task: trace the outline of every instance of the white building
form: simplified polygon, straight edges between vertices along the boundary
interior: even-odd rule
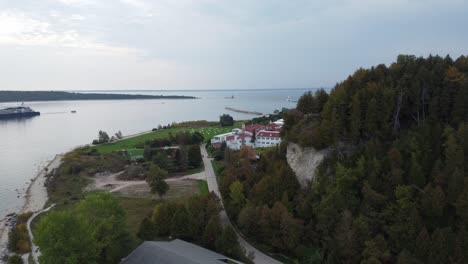
[[[269,124],[265,126],[257,125],[252,125],[245,127],[244,125],[242,129],[233,129],[232,132],[227,133],[214,136],[211,140],[211,144],[218,149],[224,141],[227,147],[234,150],[238,150],[245,146],[257,148],[272,147],[280,144],[281,142],[280,132],[283,122],[282,118],[277,121]],[[255,143],[252,139],[255,133]]]
[[[262,130],[257,133],[255,143],[255,148],[272,147],[278,145],[281,143],[280,131],[272,131]]]
[[[242,146],[249,146],[253,147],[252,138],[253,134],[251,132],[247,131],[241,131],[243,130],[237,128],[232,130],[232,132],[214,136],[211,140],[211,144],[216,148],[220,147],[223,142],[225,142],[227,147],[234,150],[238,150],[242,148]]]

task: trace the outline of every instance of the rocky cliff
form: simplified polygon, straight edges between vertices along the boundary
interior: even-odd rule
[[[298,180],[300,184],[303,188],[307,186],[307,184],[313,180],[316,174],[316,170],[319,165],[329,152],[328,149],[321,150],[317,150],[312,147],[306,147],[304,148],[295,143],[289,142],[287,149],[287,160],[290,166],[295,173]]]

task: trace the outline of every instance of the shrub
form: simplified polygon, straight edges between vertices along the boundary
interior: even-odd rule
[[[24,263],[22,258],[20,257],[22,256],[16,255],[11,255],[13,256],[9,256],[8,259],[7,263],[10,264],[22,264]]]

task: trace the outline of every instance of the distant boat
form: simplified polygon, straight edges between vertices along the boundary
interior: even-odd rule
[[[286,99],[286,101],[291,102],[299,102],[296,100],[292,100],[290,96],[289,95]]]
[[[225,97],[225,99],[234,99],[235,98],[233,94],[231,97]]]
[[[74,114],[78,112],[75,110],[71,110],[71,114],[72,113]]]
[[[9,119],[27,117],[31,117],[35,116],[40,115],[40,112],[35,111],[30,108],[31,107],[24,106],[24,104],[20,105],[22,106],[16,107],[10,107],[2,109],[0,109],[0,119]]]

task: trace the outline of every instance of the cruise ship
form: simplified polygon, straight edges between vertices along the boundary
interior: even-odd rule
[[[27,117],[31,117],[39,115],[41,113],[33,110],[29,107],[22,105],[18,107],[10,107],[2,109],[0,109],[0,119],[9,119]]]

